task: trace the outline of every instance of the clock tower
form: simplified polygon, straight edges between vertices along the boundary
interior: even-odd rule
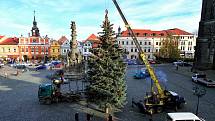
[[[32,35],[30,36],[39,37],[40,36],[39,29],[37,26],[37,23],[35,19],[35,10],[34,13],[34,17],[33,26],[31,31]]]

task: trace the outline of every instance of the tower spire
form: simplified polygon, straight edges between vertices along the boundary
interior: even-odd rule
[[[32,36],[36,36],[36,37],[40,36],[39,29],[37,26],[37,23],[35,17],[35,9],[34,11],[34,15],[33,26],[31,32],[32,32]]]
[[[34,21],[36,21],[35,18],[35,9],[34,12]]]

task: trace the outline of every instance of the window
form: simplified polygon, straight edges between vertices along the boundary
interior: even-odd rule
[[[48,48],[46,48],[46,52],[48,52]]]
[[[124,41],[122,41],[122,45],[124,45]]]
[[[126,45],[128,45],[128,41],[126,41]]]
[[[32,46],[31,48],[31,52],[34,52],[34,48]]]
[[[138,37],[140,33],[136,33],[137,38]]]
[[[159,45],[161,45],[161,42],[159,42]]]
[[[33,42],[36,42],[36,39],[33,39]]]
[[[149,42],[149,45],[151,45],[151,42]]]
[[[87,44],[83,44],[86,46],[87,46]]]
[[[84,52],[87,52],[87,50],[88,49],[84,48]]]
[[[133,48],[131,48],[131,52],[133,52]]]
[[[118,44],[120,44],[120,41],[118,41]]]
[[[58,52],[60,52],[60,49],[58,49]]]
[[[131,45],[133,45],[133,41],[131,41]]]
[[[16,49],[14,47],[14,52],[16,52]]]
[[[161,32],[160,36],[164,36],[163,32],[162,34]]]
[[[87,45],[90,46],[90,44]]]
[[[147,45],[147,42],[145,42],[145,45]]]
[[[28,52],[28,48],[26,48],[26,52]]]
[[[140,42],[140,45],[142,45],[142,42]]]
[[[2,48],[2,52],[4,52],[4,48]]]
[[[64,49],[64,53],[66,53],[66,49]]]
[[[22,48],[22,52],[24,52],[24,48]]]
[[[147,36],[147,33],[144,33],[144,36]]]
[[[146,52],[146,49],[144,49],[144,52]]]
[[[53,49],[53,52],[55,52],[55,49]]]
[[[156,45],[158,45],[158,42],[156,42]]]
[[[158,49],[156,49],[156,52],[158,52]]]
[[[41,51],[44,52],[44,49],[43,46]]]
[[[135,47],[135,52],[137,52],[137,49]]]
[[[153,33],[152,36],[156,36],[156,33]]]
[[[38,47],[34,48],[36,49],[36,52],[38,52]]]
[[[128,36],[130,36],[130,33],[128,33]]]
[[[148,52],[150,52],[150,49],[148,49]]]

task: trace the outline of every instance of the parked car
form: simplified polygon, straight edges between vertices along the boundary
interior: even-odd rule
[[[48,68],[44,65],[40,65],[35,68],[36,70],[36,71],[45,69]]]
[[[4,63],[0,62],[0,66],[4,66]]]
[[[156,61],[152,59],[150,59],[147,61],[151,64],[156,64]]]
[[[207,74],[197,74],[199,73],[195,74],[192,76],[192,81],[198,83],[200,83],[209,87],[215,87],[215,81],[212,80],[207,78],[206,75]]]
[[[135,79],[144,79],[150,76],[148,70],[146,68],[142,68],[142,69],[137,71],[134,76]]]
[[[137,65],[137,64],[136,60],[127,60],[128,65]]]
[[[189,67],[193,67],[191,66],[193,65],[187,62],[185,62],[184,61],[183,66]]]
[[[20,69],[25,69],[26,67],[27,66],[20,64],[18,64],[14,66],[15,68]]]
[[[182,66],[184,62],[185,61],[179,60],[175,61],[177,62],[173,62],[173,66],[174,65]]]

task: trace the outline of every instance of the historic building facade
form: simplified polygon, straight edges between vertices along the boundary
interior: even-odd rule
[[[142,49],[145,53],[146,57],[149,59],[155,59],[154,54],[158,53],[160,50],[162,42],[167,36],[167,35],[171,35],[176,39],[177,37],[178,43],[178,49],[182,50],[181,51],[181,56],[187,58],[194,58],[194,47],[196,43],[196,39],[195,35],[192,34],[177,28],[172,29],[157,31],[142,29],[133,29],[134,32],[137,38]],[[124,31],[119,35],[117,37],[117,41],[120,46],[121,47],[125,49],[129,54],[127,55],[127,59],[137,59],[139,55],[138,52],[138,51],[128,31]]]
[[[58,41],[54,40],[52,42],[51,40],[50,51],[50,57],[55,60],[55,59],[59,59],[59,58],[61,54],[60,49],[60,45]]]
[[[197,42],[196,47],[195,62],[194,67],[197,68],[202,69],[206,69],[215,68],[215,30],[215,0],[203,0],[202,5],[201,19],[199,23],[199,28]]]
[[[19,59],[18,56],[19,58],[18,43],[18,38],[14,37],[14,38],[9,37],[11,38],[8,38],[4,36],[0,36],[0,58],[4,58],[7,59],[5,58],[11,59],[15,59],[13,60]]]
[[[22,37],[22,35],[19,39],[19,45],[18,43],[19,52],[19,56],[20,58],[24,58],[24,60],[44,60],[45,56],[49,57],[50,55],[50,42],[48,37],[47,36],[44,38],[41,37],[39,32],[39,28],[37,27],[37,23],[35,19],[35,14],[34,17],[33,26],[31,32],[31,36],[27,37]]]
[[[90,49],[98,47],[99,43],[101,42],[96,35],[92,34],[87,38],[87,39],[83,41],[83,49],[82,52],[84,61],[85,60],[89,59],[88,58],[91,54]]]
[[[62,56],[66,57],[66,56],[70,50],[70,40],[68,39],[64,36],[62,36],[58,41],[60,45],[61,50],[60,51]]]

